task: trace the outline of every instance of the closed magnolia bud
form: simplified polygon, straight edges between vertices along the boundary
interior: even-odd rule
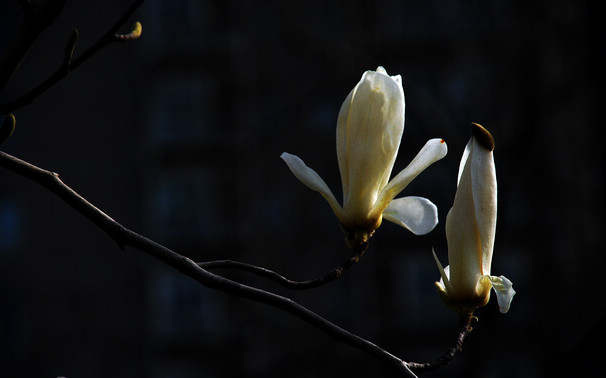
[[[446,218],[446,231],[449,266],[444,270],[436,257],[442,278],[436,285],[443,300],[452,308],[459,312],[469,312],[488,303],[491,288],[495,289],[501,312],[507,312],[514,294],[511,281],[504,277],[495,277],[490,275],[496,228],[497,202],[497,187],[495,166],[493,156],[494,142],[490,133],[480,125],[472,124],[472,136],[467,145],[460,164],[458,185],[453,205]]]

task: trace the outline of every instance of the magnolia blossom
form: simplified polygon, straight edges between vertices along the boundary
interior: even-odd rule
[[[448,306],[460,313],[472,313],[475,308],[486,305],[489,300],[491,288],[495,290],[500,311],[505,314],[508,310],[515,292],[512,287],[512,282],[503,276],[497,277],[490,275],[496,226],[497,202],[497,191],[496,174],[493,156],[494,143],[491,134],[479,124],[472,124],[472,136],[465,149],[460,164],[458,178],[458,185],[453,205],[447,216],[445,225],[448,249],[449,266],[443,269],[434,251],[434,256],[441,274],[441,281],[435,283],[441,297]]]
[[[379,226],[384,218],[410,230],[417,235],[430,232],[437,223],[437,207],[430,201],[421,197],[406,197],[393,200],[416,176],[430,165],[447,154],[447,145],[442,139],[430,139],[410,164],[390,181],[390,176],[403,134],[405,105],[401,76],[389,76],[381,66],[375,71],[366,71],[359,82],[348,95],[339,112],[336,131],[338,164],[341,176],[343,193],[343,206],[341,206],[322,178],[297,156],[286,153],[280,155],[295,176],[304,184],[324,197],[340,222],[347,236],[347,242],[351,247],[363,245]]]

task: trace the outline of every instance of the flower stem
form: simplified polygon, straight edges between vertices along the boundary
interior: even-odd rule
[[[221,260],[202,262],[196,264],[203,269],[228,268],[241,270],[250,272],[269,279],[277,283],[286,288],[294,290],[303,290],[316,288],[340,278],[343,273],[358,262],[368,247],[368,243],[362,248],[352,249],[352,255],[342,263],[328,272],[324,275],[315,279],[303,281],[297,281],[291,280],[283,276],[276,272],[263,267],[241,262],[229,260]]]
[[[472,312],[460,314],[459,322],[460,328],[457,336],[455,340],[455,344],[445,352],[442,356],[431,362],[422,363],[408,362],[407,364],[410,369],[416,371],[427,371],[434,370],[442,366],[449,364],[456,354],[461,351],[465,337],[470,333],[473,327],[471,325],[472,321],[477,320],[477,318],[473,316]]]

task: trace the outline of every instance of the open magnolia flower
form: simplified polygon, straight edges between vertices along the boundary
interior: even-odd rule
[[[366,71],[359,82],[344,101],[338,116],[336,137],[337,141],[337,154],[343,189],[343,207],[339,204],[334,195],[319,175],[296,156],[286,153],[281,156],[295,176],[305,185],[321,194],[327,201],[343,227],[349,247],[363,246],[385,218],[419,235],[430,232],[438,222],[436,205],[423,197],[406,197],[393,200],[416,176],[430,165],[447,154],[447,145],[441,138],[428,141],[411,163],[390,181],[389,180],[404,129],[405,100],[400,75],[390,76],[381,66],[375,71]]]
[[[512,287],[512,282],[503,276],[497,277],[490,275],[496,226],[497,202],[497,191],[496,174],[493,156],[494,143],[491,134],[479,124],[472,124],[472,136],[465,149],[460,164],[458,176],[458,185],[453,205],[447,216],[445,226],[447,241],[449,266],[443,269],[434,251],[434,256],[441,274],[441,282],[436,282],[436,286],[443,301],[451,308],[460,313],[471,313],[477,308],[485,305],[489,302],[491,288],[495,290],[500,311],[504,314],[508,311],[515,292]]]

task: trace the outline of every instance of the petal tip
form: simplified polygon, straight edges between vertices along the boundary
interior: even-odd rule
[[[492,137],[491,133],[482,126],[476,123],[472,123],[472,135],[475,137],[479,144],[490,151],[493,151],[495,146],[493,137]]]

